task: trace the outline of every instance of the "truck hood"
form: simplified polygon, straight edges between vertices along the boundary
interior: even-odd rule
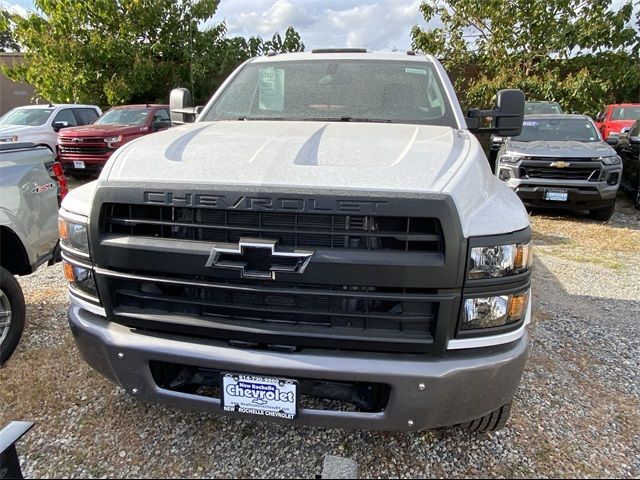
[[[352,190],[441,191],[453,173],[454,163],[465,160],[468,149],[468,139],[450,127],[363,123],[330,122],[235,121],[205,122],[180,127],[139,139],[122,148],[110,169],[107,180],[126,181],[181,182],[231,185],[280,187],[341,188]]]
[[[23,135],[30,134],[44,130],[46,130],[46,124],[44,125],[36,126],[14,125],[4,125],[0,126],[0,137],[16,135],[20,136],[21,134]]]
[[[87,126],[72,127],[66,128],[60,131],[60,136],[67,137],[88,137],[103,136],[124,135],[122,136],[137,134],[141,132],[146,132],[149,128],[145,125],[138,125],[134,126],[122,125],[85,125]]]
[[[605,126],[611,131],[615,131],[619,132],[622,129],[626,127],[630,127],[634,124],[636,120],[631,119],[633,120],[613,120],[606,122],[605,121]]]
[[[506,153],[527,156],[553,157],[568,158],[593,157],[598,157],[615,155],[615,150],[605,142],[601,141],[597,142],[557,141],[543,141],[523,142],[511,141],[507,147]]]

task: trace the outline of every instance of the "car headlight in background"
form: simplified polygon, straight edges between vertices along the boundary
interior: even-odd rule
[[[621,163],[621,158],[617,155],[611,155],[613,156],[600,157],[593,160],[600,161],[606,165],[617,165]]]
[[[0,137],[0,143],[14,143],[18,142],[18,136],[16,135],[12,135],[14,136]]]
[[[120,143],[122,141],[122,137],[123,136],[119,135],[118,136],[106,137],[104,140],[109,148],[116,148],[116,144]]]
[[[89,257],[88,233],[86,221],[85,222],[72,220],[68,217],[61,215],[58,220],[58,224],[60,240],[62,247],[67,247],[81,254],[85,257]]]
[[[529,290],[516,294],[483,297],[466,299],[464,303],[464,309],[461,330],[472,330],[505,326],[516,323],[524,319],[527,311],[529,299]]]
[[[531,267],[533,260],[533,254],[531,241],[525,243],[491,246],[471,247],[469,279],[493,278],[502,277],[521,273],[527,270]]]
[[[516,163],[521,160],[523,160],[529,158],[521,155],[511,154],[503,154],[499,159],[500,162],[509,163]]]

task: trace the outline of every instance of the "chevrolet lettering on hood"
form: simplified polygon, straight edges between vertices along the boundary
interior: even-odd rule
[[[222,195],[164,192],[158,191],[148,191],[143,194],[144,203],[158,205],[182,207],[192,207],[245,210],[266,211],[310,212],[327,213],[333,211],[364,214],[374,214],[378,212],[379,207],[389,203],[385,201],[374,200],[370,201],[324,198],[320,199],[271,197],[247,196],[230,197]]]

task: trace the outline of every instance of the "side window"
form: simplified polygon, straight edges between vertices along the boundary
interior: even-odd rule
[[[157,130],[164,129],[171,127],[171,122],[170,118],[169,113],[166,109],[160,109],[154,113],[152,122],[153,131]]]
[[[638,136],[640,135],[640,122],[636,122],[632,128],[629,134],[629,137]]]
[[[75,108],[74,112],[78,120],[80,125],[87,125],[92,123],[98,118],[98,114],[96,110],[92,108]]]
[[[53,120],[53,123],[58,122],[66,122],[68,127],[78,126],[77,121],[71,109],[64,109],[60,110]]]

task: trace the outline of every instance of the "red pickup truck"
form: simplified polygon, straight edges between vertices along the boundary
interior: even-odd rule
[[[596,118],[596,125],[602,135],[604,140],[613,145],[617,144],[621,130],[632,126],[636,120],[640,119],[640,103],[624,103],[622,104],[613,104],[606,106],[604,110],[600,112]]]
[[[67,128],[60,131],[58,138],[58,152],[59,158],[67,174],[74,177],[84,177],[99,173],[113,152],[119,147],[136,138],[171,127],[169,105],[127,105],[112,108],[96,120],[93,124],[80,127]]]

